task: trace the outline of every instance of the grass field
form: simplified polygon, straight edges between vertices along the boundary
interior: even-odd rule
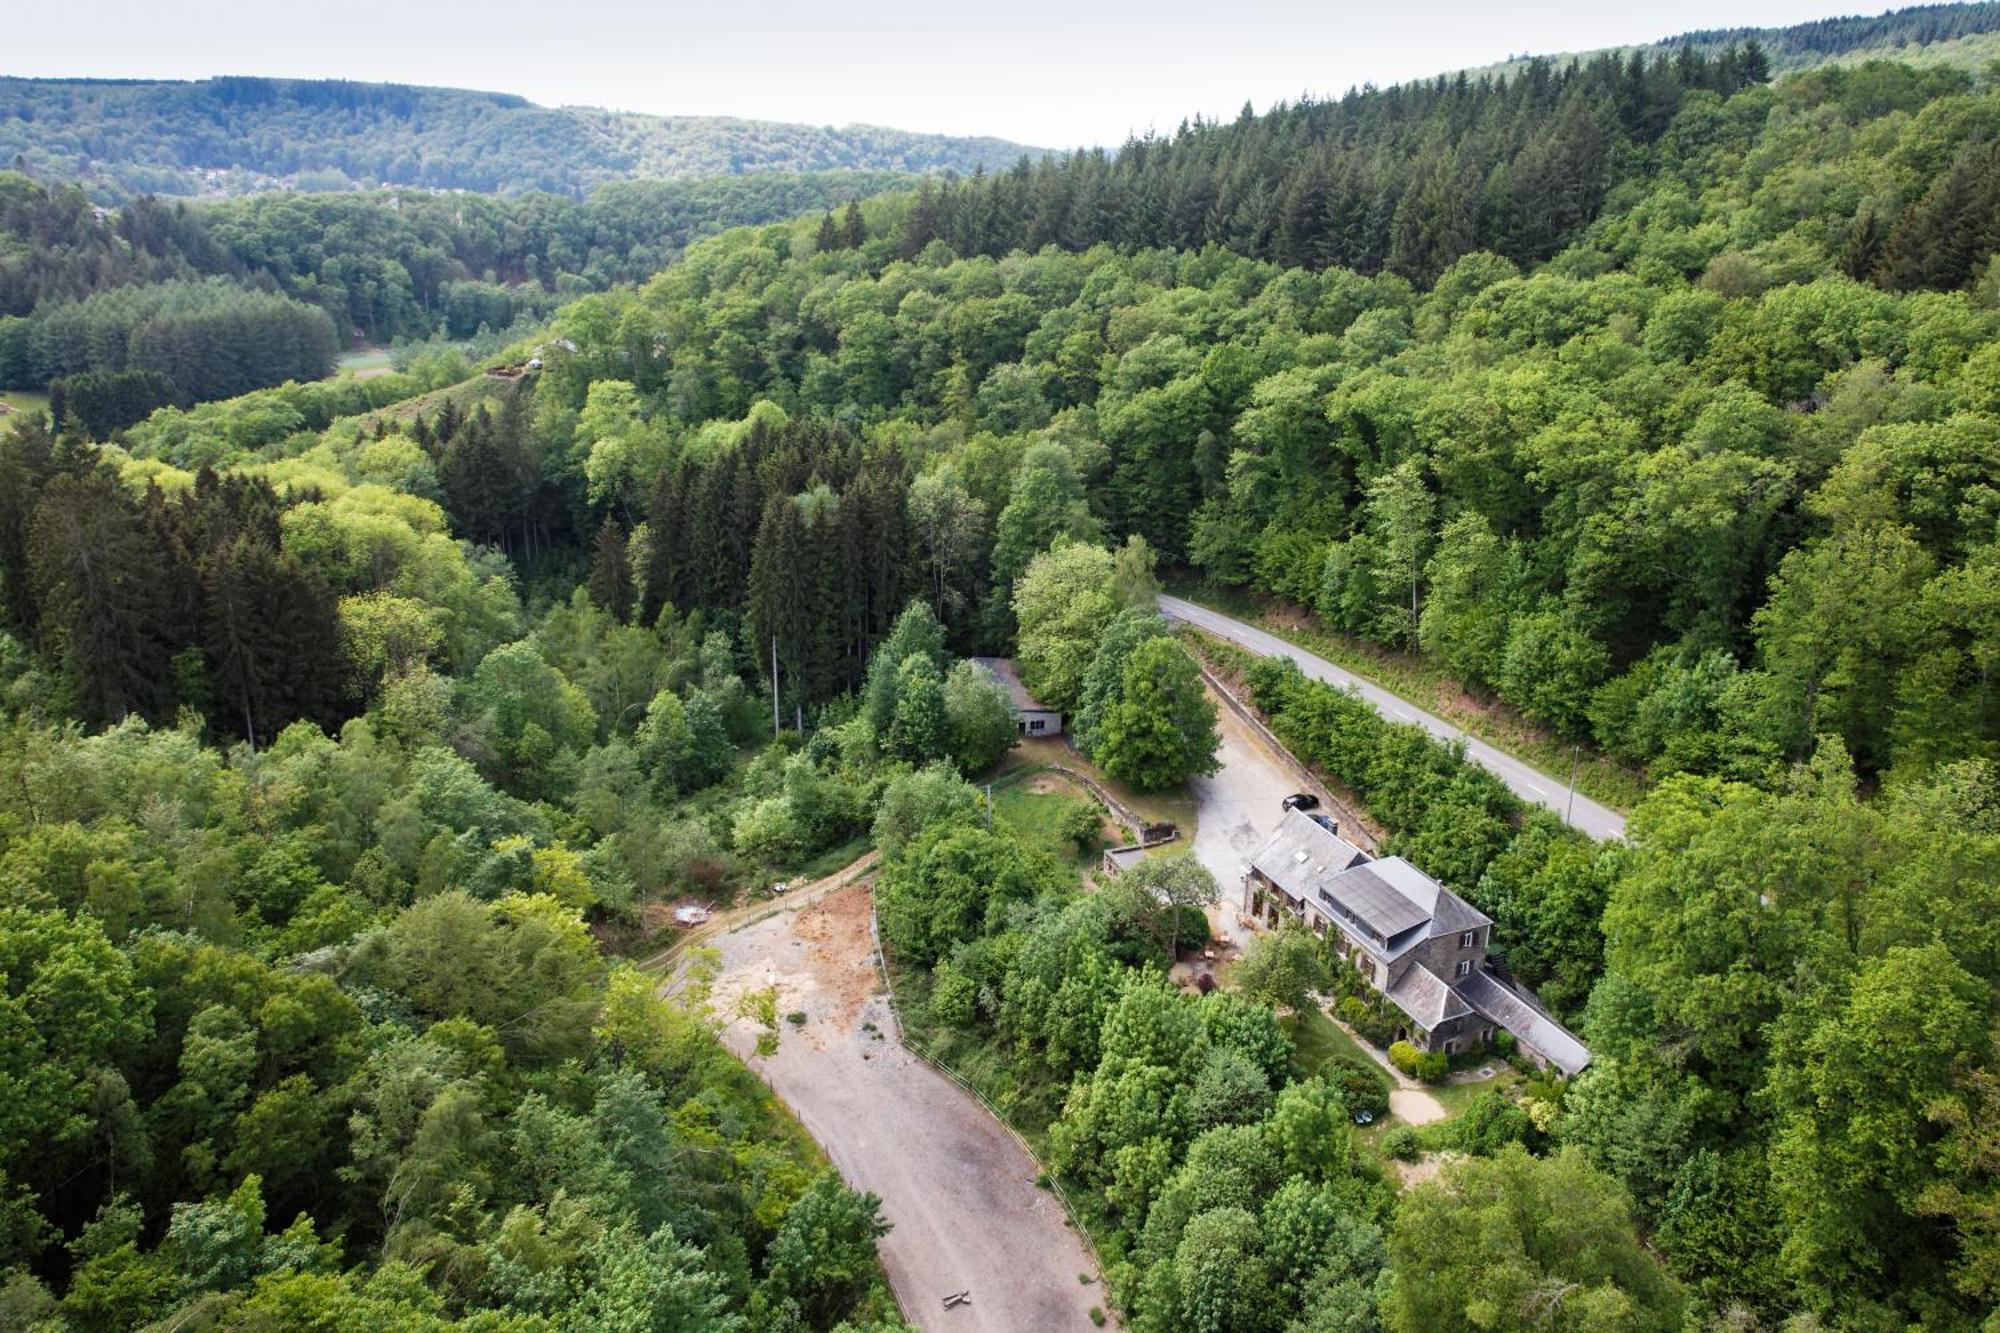
[[[392,369],[390,349],[381,347],[365,347],[342,354],[336,362],[336,373],[353,373],[362,378],[388,373]]]
[[[1351,1037],[1322,1012],[1316,1009],[1295,1015],[1286,1023],[1294,1044],[1294,1063],[1301,1077],[1311,1077],[1320,1073],[1330,1062],[1343,1057],[1356,1060],[1371,1068],[1375,1067],[1372,1057]]]
[[[47,413],[49,402],[47,394],[29,391],[15,390],[0,390],[0,402],[4,402],[17,413]]]
[[[994,787],[992,799],[995,821],[1006,824],[1023,842],[1045,848],[1057,861],[1087,869],[1096,857],[1060,834],[1061,818],[1068,809],[1092,799],[1060,775],[1051,773],[1023,773],[1021,777]]]

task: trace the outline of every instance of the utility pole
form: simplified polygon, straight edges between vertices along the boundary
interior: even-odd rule
[[[1579,767],[1580,743],[1573,743],[1572,758],[1572,771],[1570,780],[1568,802],[1564,821],[1569,823],[1573,815],[1575,793]]]
[[[771,682],[773,717],[773,735],[775,741],[781,730],[781,717],[779,708],[778,685],[778,657],[776,635],[771,637]]]

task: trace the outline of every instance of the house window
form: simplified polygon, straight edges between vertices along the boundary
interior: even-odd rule
[[[1468,976],[1471,969],[1471,965],[1469,961],[1460,961],[1456,963],[1455,972],[1455,976],[1461,978]]]
[[[1443,1046],[1444,1053],[1449,1054],[1455,1054],[1457,1049],[1457,1044],[1455,1039],[1450,1039],[1445,1042]]]
[[[1461,934],[1459,941],[1459,949],[1468,949],[1473,947],[1476,939],[1476,932],[1472,931],[1468,931]]]
[[[1037,719],[1029,722],[1029,731],[1032,733],[1037,733],[1044,730],[1045,724],[1043,720]]]

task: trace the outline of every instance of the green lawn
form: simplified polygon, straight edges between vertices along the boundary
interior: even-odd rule
[[[995,781],[992,794],[995,823],[1005,823],[1023,842],[1043,848],[1060,862],[1086,869],[1095,864],[1096,853],[1082,851],[1058,831],[1062,816],[1068,809],[1084,801],[1097,802],[1058,774],[1023,770],[1018,777]]]
[[[367,347],[343,353],[337,360],[336,373],[356,373],[366,371],[386,371],[392,368],[391,349],[379,347]]]
[[[1510,1092],[1525,1081],[1525,1077],[1495,1055],[1491,1062],[1497,1072],[1493,1079],[1462,1083],[1449,1083],[1431,1086],[1430,1091],[1445,1108],[1449,1119],[1454,1119],[1465,1111],[1470,1104],[1488,1091]]]
[[[1330,631],[1313,618],[1302,624],[1272,615],[1269,607],[1240,590],[1190,582],[1169,587],[1169,591],[1254,625],[1404,697],[1464,730],[1567,783],[1574,762],[1578,790],[1605,805],[1625,812],[1642,799],[1652,786],[1645,775],[1613,760],[1590,745],[1576,746],[1535,726],[1510,707],[1496,702],[1473,704],[1463,685],[1437,666],[1414,654],[1390,650]]]
[[[1371,1068],[1379,1068],[1370,1055],[1359,1043],[1322,1012],[1315,1009],[1303,1014],[1296,1014],[1284,1022],[1294,1043],[1294,1063],[1302,1078],[1316,1075],[1335,1059],[1343,1057],[1354,1059]],[[1391,1077],[1384,1071],[1383,1078]]]
[[[46,413],[49,405],[47,393],[19,390],[0,390],[0,402],[5,402],[16,412],[25,414]]]

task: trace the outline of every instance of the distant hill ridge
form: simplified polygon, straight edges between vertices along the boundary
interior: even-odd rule
[[[711,116],[660,116],[584,107],[542,107],[514,94],[396,84],[229,76],[197,81],[0,78],[0,161],[44,178],[78,179],[110,203],[144,193],[170,195],[237,194],[281,186],[318,189],[380,184],[507,193],[541,190],[577,197],[607,180],[668,179],[782,171],[864,170],[924,173],[998,168],[1046,151],[996,138],[927,134],[867,125],[828,127]]]
[[[1852,63],[1871,58],[1908,59],[1914,49],[1930,49],[1943,62],[1974,68],[2000,57],[2000,0],[1980,0],[1974,3],[1920,5],[1886,11],[1880,14],[1830,17],[1784,27],[1740,27],[1694,30],[1645,44],[1595,49],[1552,57],[1526,54],[1466,72],[1510,74],[1534,59],[1585,59],[1607,52],[1656,54],[1690,46],[1709,55],[1752,41],[1762,47],[1776,75],[1834,63]]]
[[[703,115],[654,115],[577,106],[543,107],[515,94],[399,84],[231,76],[195,81],[0,78],[0,160],[45,180],[78,179],[100,202],[117,203],[145,193],[175,196],[241,194],[281,187],[320,190],[380,184],[510,194],[538,190],[579,197],[605,181],[841,170],[926,173],[994,171],[1048,151],[992,137],[946,136],[857,124],[838,128]],[[1643,45],[1556,56],[1516,58],[1467,73],[1513,75],[1536,59],[1558,63],[1610,53],[1655,55],[1685,47],[1713,55],[1752,41],[1762,48],[1773,74],[1879,57],[1981,70],[2000,57],[2000,0],[1915,6],[1871,16],[1833,17],[1786,27],[1697,30]]]

